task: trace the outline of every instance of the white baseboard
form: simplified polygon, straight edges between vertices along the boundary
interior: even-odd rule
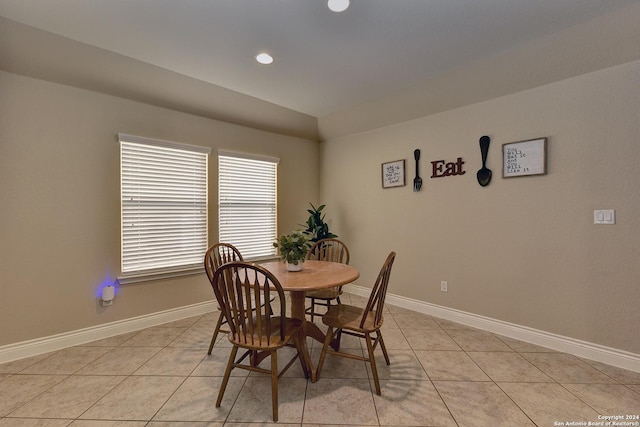
[[[581,357],[636,372],[640,372],[640,355],[543,331],[486,317],[388,293],[386,299],[386,303],[430,315],[501,335]],[[358,285],[349,284],[344,288],[347,292],[368,298],[372,290]]]
[[[387,303],[480,329],[541,346],[640,373],[640,355],[571,338],[486,317],[392,294],[387,294]],[[21,359],[134,331],[193,316],[201,315],[216,310],[215,302],[210,301],[119,321],[37,339],[21,342],[0,347],[0,363]],[[366,297],[370,296],[370,289],[359,285],[349,284],[345,290],[356,295]]]
[[[177,308],[155,313],[122,320],[55,335],[7,345],[0,347],[0,363],[7,362],[37,355],[118,335],[143,329],[161,324],[207,313],[216,310],[216,304],[211,301]]]

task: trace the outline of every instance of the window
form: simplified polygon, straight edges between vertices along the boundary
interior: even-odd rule
[[[245,259],[253,259],[276,256],[276,249],[272,246],[277,236],[277,200],[276,196],[277,166],[279,159],[219,151],[219,241],[232,244],[237,247]]]
[[[207,249],[207,172],[209,148],[194,146],[127,135],[119,134],[121,169],[121,270],[126,280],[126,276],[143,276],[181,272],[202,268],[202,258]]]

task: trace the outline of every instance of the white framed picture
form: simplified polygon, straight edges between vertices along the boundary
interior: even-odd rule
[[[503,178],[531,175],[542,175],[547,173],[546,166],[546,148],[547,138],[539,138],[530,140],[502,144],[503,156]]]
[[[405,159],[390,162],[382,163],[382,187],[385,188],[400,187],[406,185],[405,174]]]

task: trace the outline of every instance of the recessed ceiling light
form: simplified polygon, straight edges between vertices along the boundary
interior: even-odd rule
[[[349,6],[350,2],[349,0],[328,0],[328,7],[331,11],[336,12],[342,12],[346,10]]]
[[[272,64],[274,60],[272,56],[267,53],[262,52],[264,53],[261,53],[256,56],[256,60],[261,64],[267,65]]]

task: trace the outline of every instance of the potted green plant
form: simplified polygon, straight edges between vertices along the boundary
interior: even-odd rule
[[[302,271],[303,263],[310,248],[311,244],[308,236],[301,231],[297,230],[289,234],[281,235],[273,245],[274,247],[278,248],[281,258],[287,265],[287,271]]]
[[[326,207],[323,204],[316,208],[311,202],[310,204],[312,209],[308,209],[307,211],[310,215],[306,223],[307,229],[303,232],[309,236],[311,241],[314,242],[327,238],[334,238],[338,236],[330,232],[327,225],[324,220],[326,214],[322,214],[322,210]]]

